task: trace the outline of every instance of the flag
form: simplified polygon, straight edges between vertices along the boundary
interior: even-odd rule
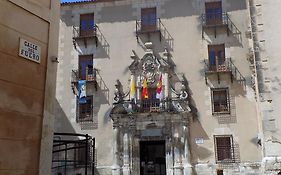
[[[131,79],[131,84],[130,95],[131,99],[134,99],[135,97],[135,81],[133,77]]]
[[[87,102],[86,99],[86,80],[79,80],[78,83],[78,92],[77,96],[79,101],[79,104],[85,104]]]
[[[148,99],[148,94],[147,83],[146,78],[144,78],[142,90],[142,99]]]
[[[162,97],[162,74],[161,74],[157,84],[156,93],[156,97],[157,99],[161,99]]]

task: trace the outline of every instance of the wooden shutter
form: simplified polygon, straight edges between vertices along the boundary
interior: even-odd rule
[[[144,31],[154,31],[156,30],[157,22],[156,11],[156,7],[154,8],[142,8],[141,11],[141,30]]]
[[[87,75],[92,73],[93,75],[93,55],[79,55],[79,76],[80,80],[86,80],[86,75]]]
[[[208,50],[209,66],[209,70],[212,71],[222,71],[226,70],[225,61],[225,46],[224,44],[220,44],[218,45],[208,45]]]
[[[206,24],[209,25],[218,25],[222,24],[222,5],[221,1],[218,1],[214,2],[206,2],[205,5],[206,20]]]
[[[94,13],[89,13],[91,14],[81,14],[80,17],[80,37],[92,36],[95,35],[95,26],[94,17]]]

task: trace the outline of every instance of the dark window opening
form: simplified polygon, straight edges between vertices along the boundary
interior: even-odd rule
[[[231,135],[224,135],[220,136],[215,136],[215,143],[216,161],[219,162],[234,162],[234,152],[233,143],[233,139]]]
[[[222,16],[222,5],[221,1],[217,1],[215,2],[206,2],[205,5],[206,20],[206,24],[209,25],[221,25],[223,23]]]
[[[81,14],[80,17],[80,37],[91,36],[95,35],[96,31],[96,29],[94,19],[94,13],[90,13],[92,14]]]
[[[223,175],[223,170],[217,170],[217,175]]]
[[[165,141],[140,141],[140,175],[166,175],[166,168],[165,149]]]
[[[79,121],[91,121],[93,117],[92,109],[93,103],[93,96],[87,96],[86,99],[86,103],[84,104],[79,104],[78,102],[79,106]]]
[[[155,31],[157,28],[157,20],[156,11],[156,7],[154,8],[145,8],[141,9],[141,30],[144,31]]]
[[[226,63],[225,54],[225,46],[224,44],[221,44],[217,45],[208,45],[208,51],[209,67],[209,71],[226,71],[228,67],[227,67]]]
[[[212,110],[213,114],[216,113],[230,113],[228,93],[228,88],[219,88],[217,89],[211,89],[212,93]]]

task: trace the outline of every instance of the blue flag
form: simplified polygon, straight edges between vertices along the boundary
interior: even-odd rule
[[[85,104],[87,102],[86,99],[86,80],[79,80],[78,83],[78,97],[77,95],[79,102],[79,104]]]

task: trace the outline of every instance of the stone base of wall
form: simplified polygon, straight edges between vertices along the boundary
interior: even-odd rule
[[[263,165],[264,175],[278,175],[276,174],[281,173],[281,156],[277,157],[267,157],[263,158],[262,165]]]

